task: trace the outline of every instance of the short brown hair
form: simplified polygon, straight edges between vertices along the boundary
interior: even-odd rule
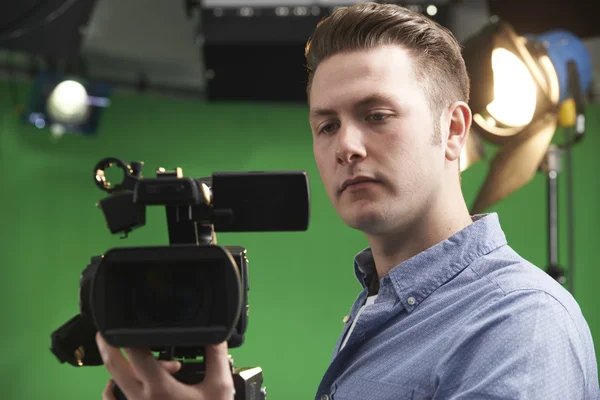
[[[308,72],[307,96],[309,97],[314,74],[320,63],[329,57],[338,53],[372,49],[384,45],[400,45],[407,49],[413,58],[413,68],[418,79],[424,82],[424,89],[434,116],[439,116],[442,109],[455,101],[461,100],[469,103],[469,80],[459,44],[453,34],[447,29],[424,15],[394,4],[381,4],[373,2],[365,2],[346,7],[342,7],[320,21],[306,45],[305,53]]]

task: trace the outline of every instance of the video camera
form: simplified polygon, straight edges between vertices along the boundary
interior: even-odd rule
[[[182,359],[182,367],[174,378],[186,383],[201,383],[205,372],[204,362],[197,360],[204,355],[204,346],[227,341],[229,349],[243,345],[248,319],[248,263],[244,246],[217,246],[216,232],[304,231],[308,228],[310,201],[308,178],[305,171],[218,172],[204,178],[185,178],[180,167],[171,172],[159,167],[156,178],[142,178],[143,162],[128,163],[116,158],[105,158],[94,167],[94,181],[99,188],[110,193],[96,205],[102,210],[110,232],[126,238],[132,230],[146,225],[146,206],[165,206],[170,244],[165,246],[127,247],[112,248],[100,256],[94,256],[80,276],[79,313],[51,334],[51,350],[61,363],[66,362],[76,367],[103,365],[95,340],[98,330],[108,343],[117,347],[146,347],[157,353],[160,360]],[[236,391],[235,399],[266,399],[260,367],[238,369],[229,358]],[[115,166],[123,170],[123,182],[113,185],[107,179],[107,169]],[[113,391],[118,399],[125,398],[116,385]]]

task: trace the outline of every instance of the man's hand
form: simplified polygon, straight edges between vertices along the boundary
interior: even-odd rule
[[[128,400],[167,400],[171,399],[184,400],[234,400],[234,386],[228,358],[226,342],[212,346],[206,346],[206,374],[203,381],[196,385],[187,385],[176,380],[172,375],[182,367],[178,361],[158,361],[148,349],[125,349],[129,359],[125,358],[119,349],[111,346],[98,333],[96,339],[100,353],[106,368]],[[102,400],[115,400],[112,391],[112,382],[108,381],[102,396]]]

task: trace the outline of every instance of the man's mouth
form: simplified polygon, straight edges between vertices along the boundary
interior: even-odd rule
[[[369,183],[375,183],[379,182],[379,181],[373,178],[364,176],[358,176],[347,180],[343,182],[340,189],[340,193],[344,191],[349,187],[356,186],[360,184]]]

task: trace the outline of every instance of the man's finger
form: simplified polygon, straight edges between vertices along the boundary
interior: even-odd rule
[[[126,348],[125,351],[133,368],[140,379],[144,382],[151,383],[164,378],[167,374],[165,370],[153,355],[150,350],[142,348]]]
[[[163,369],[165,369],[168,373],[173,374],[180,370],[182,365],[181,366],[181,362],[177,361],[175,361],[159,360],[159,363]]]
[[[113,383],[112,379],[107,382],[107,383],[102,394],[102,400],[116,400],[114,396],[112,391]]]
[[[205,348],[206,375],[203,381],[208,382],[215,381],[220,384],[222,383],[224,379],[228,382],[232,380],[231,375],[231,369],[228,357],[228,353],[227,342],[223,342],[216,345],[207,345]]]
[[[100,354],[103,360],[104,364],[116,383],[128,398],[133,398],[137,397],[142,388],[142,386],[130,364],[123,355],[120,350],[109,345],[99,333],[96,336],[96,340]]]

